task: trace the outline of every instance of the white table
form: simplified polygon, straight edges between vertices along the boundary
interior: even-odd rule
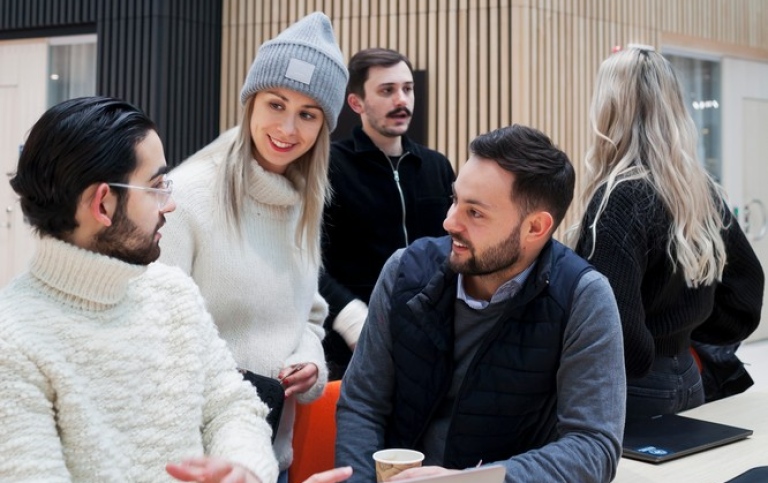
[[[722,483],[756,466],[768,466],[768,392],[748,390],[741,394],[707,404],[680,414],[700,419],[752,429],[755,433],[746,439],[660,464],[645,463],[621,457],[615,482],[622,483],[692,482],[701,483]]]

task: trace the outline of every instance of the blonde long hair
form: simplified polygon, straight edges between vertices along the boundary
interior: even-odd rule
[[[592,239],[592,248],[588,258],[594,254],[597,234],[596,227],[612,192],[619,183],[630,180],[645,180],[654,188],[671,217],[667,253],[674,267],[682,269],[689,288],[710,284],[720,279],[726,262],[726,255],[721,233],[724,228],[722,213],[724,209],[722,189],[708,174],[696,156],[697,133],[693,120],[686,109],[678,80],[670,63],[656,51],[634,48],[617,52],[603,62],[599,70],[589,118],[595,137],[586,155],[587,185],[582,197],[582,211],[586,210],[594,195],[604,186],[605,192],[597,209],[594,221],[589,227]],[[576,239],[581,231],[581,221],[570,234]]]
[[[222,134],[219,138],[201,150],[190,159],[206,157],[222,160],[217,170],[216,186],[219,192],[220,210],[229,229],[237,236],[242,236],[242,207],[245,201],[247,190],[247,176],[249,164],[253,160],[250,124],[255,94],[248,99],[239,125]],[[309,251],[309,258],[312,262],[320,263],[320,233],[323,208],[330,192],[328,176],[330,141],[330,133],[327,122],[323,122],[315,143],[309,151],[290,164],[285,174],[288,179],[302,181],[294,184],[301,194],[302,203],[300,216],[295,235],[295,245],[300,248],[306,243]]]

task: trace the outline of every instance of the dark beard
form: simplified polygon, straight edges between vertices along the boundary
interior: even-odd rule
[[[490,248],[479,257],[475,253],[473,247],[460,238],[456,236],[457,241],[467,244],[470,248],[472,256],[465,262],[458,263],[449,258],[449,267],[455,272],[467,276],[477,276],[488,275],[502,271],[507,269],[519,261],[520,257],[520,226],[517,226],[510,235],[510,236],[498,244]]]
[[[97,252],[120,260],[130,264],[139,265],[147,265],[157,260],[161,254],[159,244],[154,239],[155,234],[165,221],[162,217],[155,231],[148,235],[140,230],[126,215],[125,203],[122,199],[118,204],[113,219],[113,224],[97,234],[94,240],[92,249]]]

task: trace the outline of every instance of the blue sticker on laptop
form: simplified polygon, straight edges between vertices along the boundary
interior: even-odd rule
[[[652,455],[661,456],[669,454],[669,451],[664,449],[653,446],[647,446],[636,449],[636,451]]]

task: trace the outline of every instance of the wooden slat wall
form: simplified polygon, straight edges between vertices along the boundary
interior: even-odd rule
[[[588,109],[596,70],[614,45],[633,42],[661,46],[675,45],[768,61],[768,2],[762,0],[325,0],[223,0],[223,54],[220,129],[236,125],[240,115],[239,90],[258,46],[307,13],[321,9],[333,20],[335,31],[346,59],[362,48],[377,46],[393,48],[409,56],[415,68],[428,70],[428,145],[446,154],[458,169],[467,157],[467,144],[477,134],[516,122],[542,129],[569,154],[579,173],[589,140]]]

